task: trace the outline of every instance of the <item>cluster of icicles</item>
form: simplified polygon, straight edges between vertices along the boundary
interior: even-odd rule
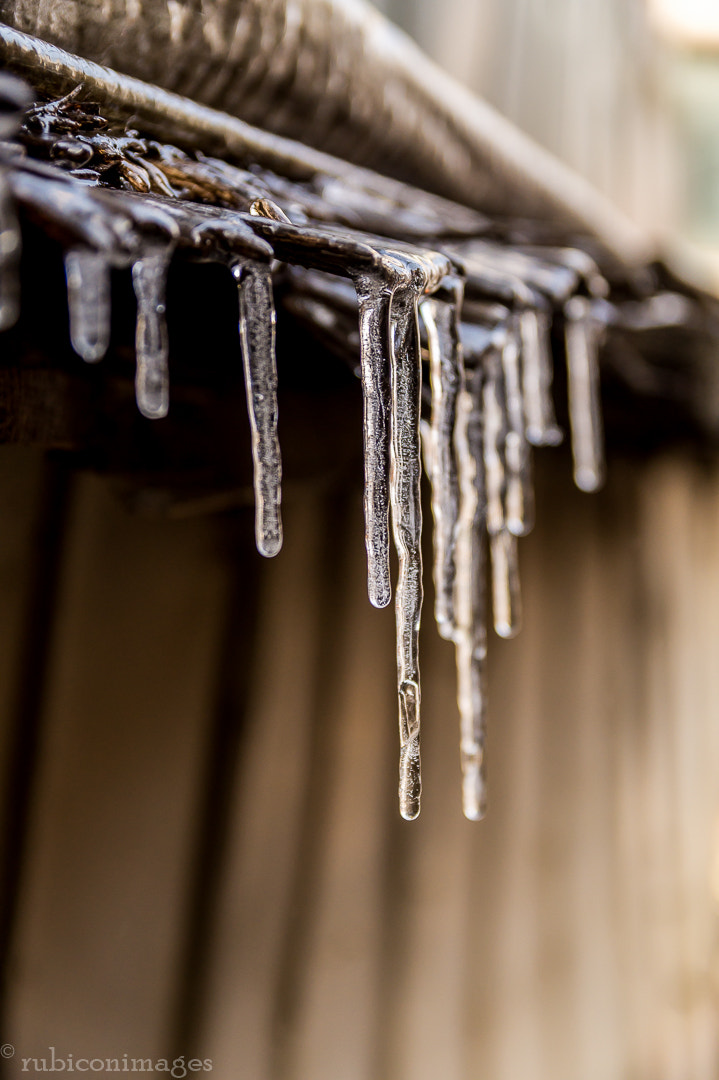
[[[365,415],[365,508],[370,600],[378,607],[389,603],[388,510],[399,562],[396,596],[400,753],[400,813],[411,820],[420,810],[420,698],[418,636],[422,597],[421,566],[420,443],[432,491],[435,617],[440,635],[454,643],[456,649],[463,809],[468,819],[479,820],[485,812],[484,756],[486,705],[487,606],[484,586],[488,546],[491,572],[494,629],[502,637],[514,636],[521,621],[516,539],[531,530],[533,509],[530,445],[555,445],[561,439],[551,401],[550,314],[532,307],[516,312],[486,309],[484,325],[461,322],[464,280],[452,272],[460,262],[465,273],[493,273],[491,259],[483,265],[477,244],[456,255],[454,267],[424,256],[387,251],[384,273],[357,277]],[[602,439],[598,392],[598,326],[589,297],[573,295],[564,305],[566,352],[576,484],[588,492],[601,486],[603,471]],[[420,421],[421,366],[420,323],[429,355],[431,421]],[[389,390],[384,377],[389,362]]]
[[[603,471],[597,355],[602,318],[609,306],[601,297],[604,284],[591,259],[579,250],[515,250],[476,240],[457,241],[436,252],[339,229],[293,225],[275,205],[262,199],[246,214],[92,188],[49,166],[27,160],[7,163],[0,176],[0,329],[12,326],[18,315],[18,263],[20,236],[15,206],[19,201],[78,237],[65,253],[71,341],[80,358],[95,363],[106,353],[110,338],[110,273],[112,266],[131,265],[136,302],[136,396],[140,412],[149,419],[166,416],[169,401],[168,342],[165,320],[165,282],[174,251],[229,265],[239,285],[240,343],[252,436],[257,547],[264,556],[274,556],[281,548],[281,483],[271,263],[274,259],[352,279],[359,307],[361,373],[364,401],[365,508],[369,598],[377,608],[390,603],[390,528],[400,566],[395,588],[400,745],[400,814],[415,819],[420,809],[420,687],[418,641],[422,596],[420,472],[422,455],[432,488],[437,625],[442,636],[454,643],[457,657],[463,809],[468,819],[482,818],[485,805],[484,767],[486,628],[485,575],[488,549],[494,628],[505,638],[517,632],[520,618],[516,544],[532,525],[531,445],[555,444],[560,440],[551,402],[552,363],[549,334],[558,296],[565,329],[571,428],[576,483],[586,491],[599,487]],[[431,421],[421,421],[423,343],[430,361]],[[561,282],[553,301],[538,302],[537,275]],[[497,302],[506,293],[512,306]],[[465,287],[472,297],[462,306]]]

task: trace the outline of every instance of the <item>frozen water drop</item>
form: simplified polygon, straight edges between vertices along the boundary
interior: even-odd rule
[[[105,256],[101,253],[85,249],[74,249],[65,254],[65,269],[67,284],[71,344],[76,353],[89,364],[98,361],[106,354],[109,345],[111,316],[110,267]]]
[[[246,261],[235,263],[232,269],[239,286],[240,340],[252,443],[255,507],[255,532],[258,551],[266,557],[273,557],[280,551],[282,544],[282,528],[280,514],[281,492],[281,456],[277,430],[278,419],[276,357],[275,350],[275,314],[270,268],[261,263]]]

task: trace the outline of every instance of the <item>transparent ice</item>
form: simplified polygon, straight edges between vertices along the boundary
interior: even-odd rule
[[[486,359],[486,377],[483,390],[484,426],[484,456],[487,498],[487,529],[490,540],[494,628],[498,635],[505,638],[512,637],[519,631],[521,619],[521,605],[517,559],[517,537],[509,531],[506,514],[506,470],[503,449],[506,434],[507,422],[501,363],[497,350],[491,350]]]
[[[486,552],[486,502],[483,455],[482,404],[482,366],[478,364],[466,371],[464,384],[458,396],[455,441],[459,473],[460,507],[455,554],[456,566],[454,611],[455,621],[453,636],[456,652],[458,706],[460,715],[460,750],[463,812],[469,820],[478,820],[484,816],[486,805],[484,755],[486,716],[486,623],[485,574]]]
[[[71,343],[76,353],[88,363],[97,362],[106,354],[110,339],[111,317],[110,268],[105,254],[85,248],[74,248],[65,253],[65,260]]]
[[[462,356],[458,314],[461,302],[461,282],[453,278],[451,286],[455,293],[453,303],[433,297],[422,300],[420,314],[426,329],[430,366],[430,378],[432,402],[430,443],[431,447],[430,477],[432,494],[434,575],[435,587],[435,617],[440,635],[451,640],[454,623],[454,603],[455,549],[459,503],[459,487],[455,449],[453,438],[456,420],[457,400],[461,382]]]
[[[407,821],[417,817],[420,810],[421,780],[419,739],[420,731],[419,631],[423,595],[421,543],[422,514],[420,492],[420,446],[419,425],[422,381],[416,287],[408,286],[394,290],[391,306],[390,347],[392,371],[392,423],[390,489],[393,532],[399,563],[396,593],[397,641],[400,744],[400,813]]]
[[[505,439],[506,491],[506,524],[509,532],[517,536],[527,535],[532,529],[534,511],[530,453],[525,431],[524,401],[521,382],[519,337],[517,323],[513,320],[501,353],[501,359],[504,381],[507,425]]]
[[[165,315],[165,303],[166,281],[170,257],[167,246],[148,249],[132,266],[132,278],[137,304],[136,341],[136,378],[135,383],[137,404],[141,414],[150,419],[158,419],[167,416],[169,405],[168,341]]]
[[[378,608],[386,607],[391,598],[389,551],[389,450],[391,397],[389,373],[389,336],[392,289],[385,278],[377,274],[362,274],[354,278],[359,307],[360,355],[363,396],[363,423],[365,484],[364,490],[365,531],[368,567],[368,592],[371,603]]]
[[[235,262],[232,269],[239,288],[240,338],[252,446],[255,505],[255,532],[258,551],[266,557],[273,557],[280,551],[282,544],[282,528],[280,514],[281,492],[281,462],[278,430],[277,376],[275,346],[275,315],[270,268],[263,264],[249,260]]]
[[[558,445],[562,440],[562,434],[556,423],[551,393],[552,377],[552,360],[550,346],[551,317],[543,310],[529,308],[520,312],[519,319],[522,355],[523,390],[527,440],[535,446]]]
[[[601,488],[604,478],[603,433],[599,392],[598,333],[599,329],[593,317],[591,300],[583,296],[574,296],[565,305],[565,335],[570,419],[575,483],[583,491],[592,492]]]

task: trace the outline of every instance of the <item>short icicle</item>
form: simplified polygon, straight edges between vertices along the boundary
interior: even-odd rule
[[[277,555],[282,546],[282,527],[280,514],[281,492],[281,463],[278,428],[277,378],[275,344],[275,316],[270,269],[264,263],[237,260],[231,268],[239,287],[240,340],[252,444],[255,508],[255,533],[257,549],[265,558]]]
[[[431,447],[430,473],[434,530],[433,544],[435,593],[435,616],[439,633],[446,639],[452,639],[454,623],[455,544],[459,511],[459,486],[453,434],[456,420],[457,400],[461,380],[462,348],[459,336],[459,313],[463,285],[457,278],[449,278],[443,283],[454,291],[453,303],[436,297],[425,298],[420,304],[419,311],[426,330],[430,363],[430,377],[432,402],[430,443]]]
[[[527,440],[535,446],[557,446],[562,440],[562,434],[556,423],[551,393],[553,371],[550,344],[551,317],[547,312],[527,307],[519,316],[521,344],[522,378]]]
[[[159,419],[167,416],[169,405],[168,341],[165,315],[165,302],[166,280],[171,251],[167,246],[153,248],[133,263],[132,277],[137,303],[136,344],[136,396],[138,407],[142,415],[150,419]]]
[[[506,474],[503,449],[506,426],[506,413],[503,397],[503,383],[500,359],[496,350],[491,350],[486,359],[486,377],[483,390],[484,426],[484,457],[487,498],[487,529],[490,539],[494,626],[496,633],[503,638],[513,637],[520,630],[521,608],[517,556],[517,539],[507,528],[505,502],[506,492]]]
[[[76,248],[67,252],[64,259],[66,273],[71,342],[75,352],[88,363],[94,363],[103,358],[109,348],[111,320],[110,266],[104,254],[87,249]]]
[[[592,315],[591,299],[583,296],[574,296],[564,305],[566,355],[568,378],[569,408],[574,466],[574,479],[577,487],[586,492],[594,492],[602,486],[604,479],[603,433],[599,386],[599,364],[598,359],[599,329]]]
[[[400,746],[400,776],[399,791],[400,813],[407,821],[416,818],[420,811],[421,780],[420,757],[420,689],[418,656],[420,616],[423,596],[421,544],[420,453],[419,418],[421,395],[421,366],[416,287],[403,285],[394,292],[391,307],[390,349],[392,368],[392,423],[390,489],[393,531],[399,564],[395,603],[396,607]]]
[[[525,432],[524,399],[522,389],[520,369],[520,352],[517,326],[513,321],[500,354],[504,379],[507,420],[505,440],[506,488],[506,524],[509,532],[518,537],[529,534],[533,525],[534,505],[531,469],[531,458]]]
[[[480,820],[486,811],[486,788],[484,754],[486,719],[486,605],[484,580],[486,555],[486,498],[483,460],[482,397],[482,364],[478,363],[466,371],[465,382],[458,396],[455,438],[459,476],[460,506],[456,543],[455,612],[454,636],[457,671],[457,695],[460,718],[460,751],[463,813],[470,820]]]
[[[359,310],[361,372],[363,393],[364,483],[365,538],[368,570],[368,591],[370,602],[377,608],[385,607],[391,600],[389,548],[389,419],[391,404],[389,369],[389,339],[391,287],[380,275],[362,274],[354,278]]]

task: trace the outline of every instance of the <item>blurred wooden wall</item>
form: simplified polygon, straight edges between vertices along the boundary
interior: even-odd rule
[[[251,515],[158,521],[129,513],[102,478],[74,472],[30,449],[4,447],[0,453],[1,540],[0,679],[6,783],[17,776],[18,720],[35,731],[36,750],[25,748],[23,783],[30,812],[16,873],[17,903],[11,925],[3,1039],[17,1047],[6,1076],[22,1076],[20,1058],[56,1054],[209,1057],[222,1080],[714,1080],[719,1073],[717,1010],[719,863],[719,471],[676,456],[645,463],[611,462],[607,490],[593,497],[572,490],[568,459],[556,450],[539,454],[537,530],[520,546],[526,623],[517,641],[491,643],[490,816],[478,826],[461,818],[452,648],[437,638],[426,607],[422,641],[424,803],[417,823],[398,819],[392,613],[373,611],[366,598],[358,477],[287,493],[285,550],[269,564],[252,551]],[[37,567],[51,601],[38,601]]]
[[[682,168],[664,55],[650,29],[646,0],[445,0],[440,5],[430,0],[384,0],[381,6],[440,64],[549,150],[587,178],[643,227],[662,236],[677,226]]]

